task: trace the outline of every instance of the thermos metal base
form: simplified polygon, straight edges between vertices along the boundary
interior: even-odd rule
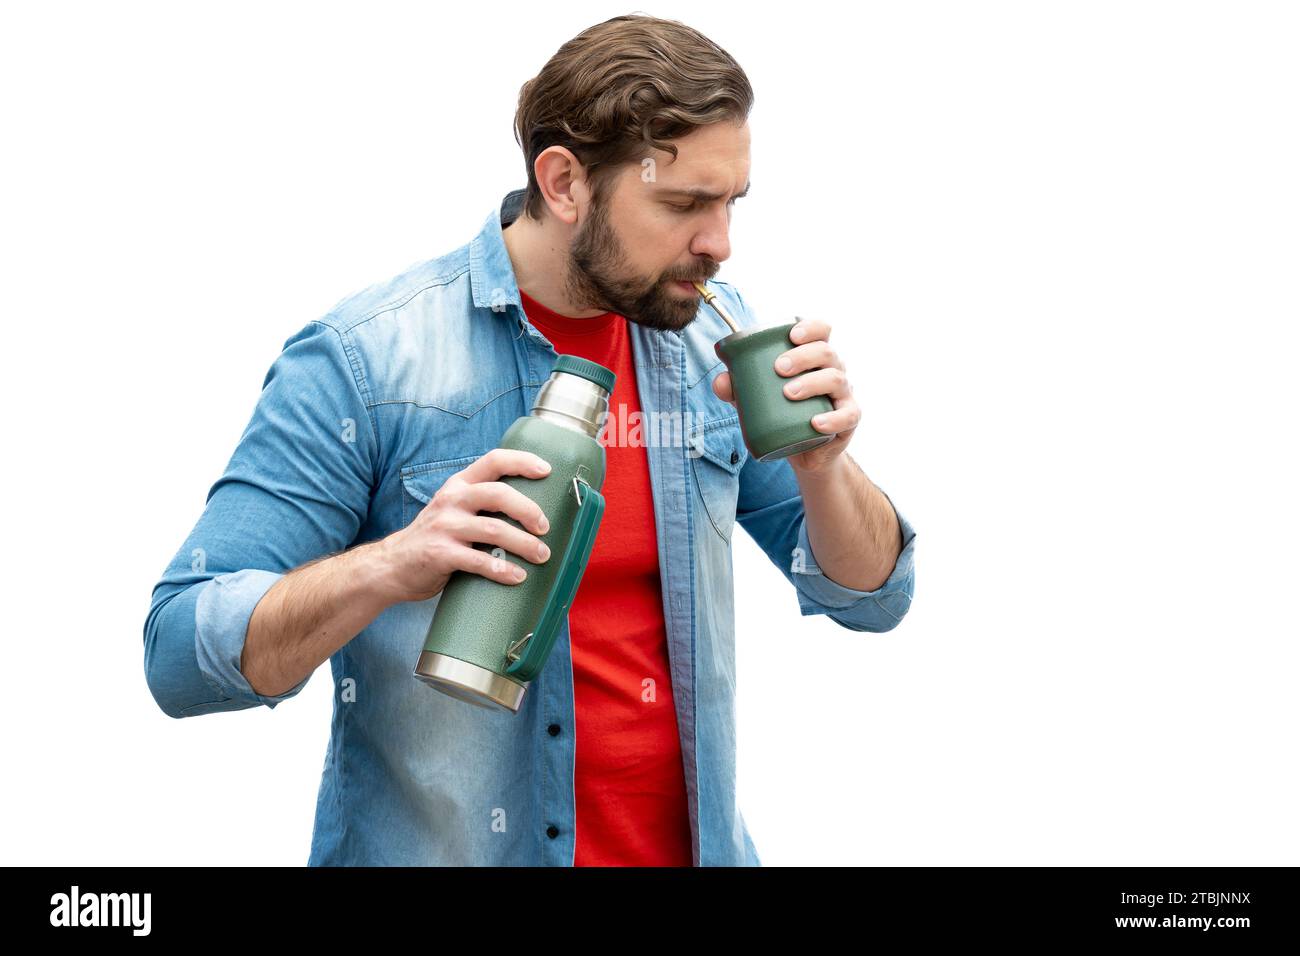
[[[762,462],[773,461],[816,448],[832,440],[836,435],[823,435],[797,442],[775,450],[757,459]]]
[[[493,671],[454,657],[422,650],[412,675],[449,696],[489,709],[502,709],[517,714],[527,687]]]

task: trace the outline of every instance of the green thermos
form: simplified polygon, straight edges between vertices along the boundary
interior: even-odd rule
[[[596,437],[607,417],[616,375],[610,369],[577,356],[559,355],[548,380],[540,389],[530,414],[517,419],[505,433],[498,447],[529,451],[551,464],[551,471],[541,479],[510,475],[500,478],[536,502],[549,520],[549,531],[538,536],[551,549],[552,559],[537,565],[502,549],[496,555],[525,569],[527,576],[520,584],[504,584],[471,572],[455,571],[441,593],[413,676],[450,696],[489,708],[519,712],[528,683],[543,669],[587,565],[606,503],[600,492],[606,471],[605,450]],[[501,512],[484,512],[522,529],[519,522]],[[476,542],[475,548],[492,552],[494,546]]]

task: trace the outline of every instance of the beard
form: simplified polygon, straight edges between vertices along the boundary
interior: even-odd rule
[[[671,288],[674,281],[704,281],[717,273],[716,265],[706,272],[697,271],[689,275],[670,274],[647,280],[630,274],[626,252],[609,222],[607,205],[595,200],[588,218],[579,226],[569,249],[565,283],[569,301],[583,308],[602,308],[616,313],[637,324],[659,331],[679,331],[691,323],[697,314],[701,299],[698,293],[688,296]]]

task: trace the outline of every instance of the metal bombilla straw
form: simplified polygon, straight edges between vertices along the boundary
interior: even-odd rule
[[[705,300],[730,328],[733,333],[741,331],[737,324],[722,307],[718,301],[716,294],[708,289],[701,282],[695,281],[691,284],[698,290]]]

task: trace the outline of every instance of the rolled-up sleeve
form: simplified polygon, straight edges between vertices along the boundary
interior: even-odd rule
[[[737,520],[795,588],[801,615],[825,615],[848,630],[882,632],[895,628],[910,608],[914,585],[914,528],[895,506],[904,544],[888,579],[873,592],[851,589],[827,577],[818,564],[807,534],[805,509],[791,465],[784,459],[766,463],[750,458],[742,469]]]
[[[227,698],[258,702],[273,708],[276,704],[297,694],[307,682],[308,678],[281,695],[269,696],[257,694],[241,673],[240,666],[248,623],[255,608],[263,596],[284,575],[259,569],[247,569],[218,575],[201,588],[195,609],[195,638],[197,663],[205,678]]]
[[[360,360],[343,331],[316,320],[291,337],[267,374],[255,410],[222,476],[211,488],[201,517],[155,586],[144,628],[144,661],[147,684],[160,708],[172,718],[275,705],[299,693],[309,677],[279,696],[257,694],[239,670],[248,624],[257,605],[283,575],[309,561],[344,549],[353,544],[368,515],[377,457],[376,432],[359,371]]]
[[[818,565],[808,537],[805,516],[800,520],[795,548],[792,553],[791,571],[803,615],[825,614],[846,628],[858,631],[883,632],[894,628],[910,609],[914,588],[914,570],[913,563],[915,532],[910,523],[889,500],[901,528],[903,545],[890,575],[880,587],[871,591],[852,589],[831,580]]]

